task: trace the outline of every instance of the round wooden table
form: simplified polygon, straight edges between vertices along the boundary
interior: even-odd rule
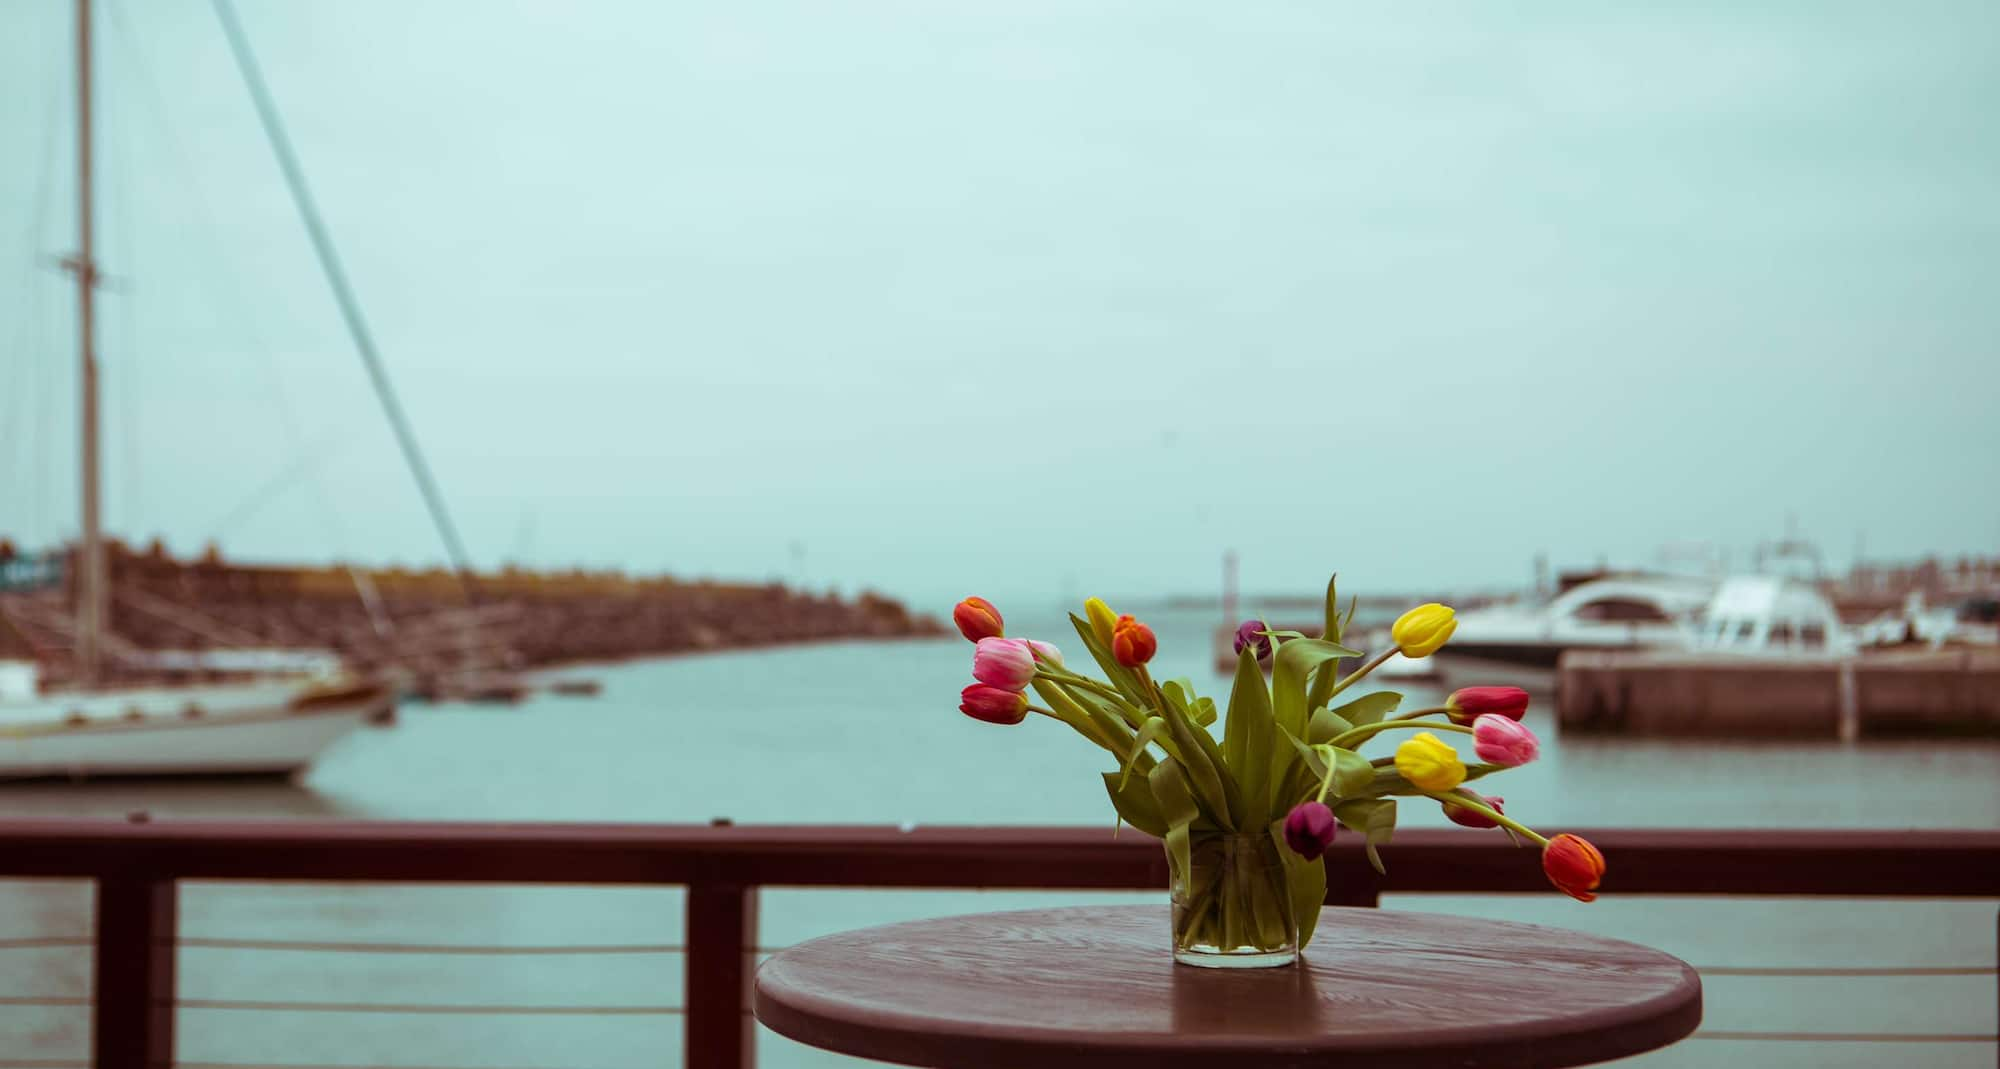
[[[1169,951],[1167,908],[1142,906],[1054,909],[945,918],[879,927],[809,941],[774,955],[756,974],[755,1013],[765,1026],[805,1044],[881,1061],[953,1069],[1308,1066],[1435,1067],[1555,1067],[1594,1063],[1662,1047],[1690,1034],[1701,1020],[1700,980],[1692,968],[1675,957],[1634,944],[1541,926],[1375,909],[1328,908],[1301,966],[1255,970],[1215,970],[1174,965]]]

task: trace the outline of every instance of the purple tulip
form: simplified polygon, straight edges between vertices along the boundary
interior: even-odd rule
[[[1337,830],[1337,822],[1331,809],[1319,801],[1307,801],[1295,806],[1286,817],[1283,833],[1285,842],[1291,850],[1307,860],[1318,859],[1334,841]]]
[[[1236,631],[1234,639],[1234,649],[1239,654],[1247,648],[1252,649],[1256,658],[1261,662],[1270,658],[1272,654],[1272,639],[1264,633],[1270,629],[1263,620],[1251,619],[1243,622]]]

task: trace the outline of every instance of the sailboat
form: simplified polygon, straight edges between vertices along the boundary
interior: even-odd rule
[[[78,251],[61,262],[77,282],[81,410],[81,538],[73,563],[74,614],[55,623],[67,641],[74,679],[68,687],[22,686],[18,678],[0,692],[0,779],[57,776],[288,774],[307,766],[331,745],[384,712],[392,698],[385,684],[332,672],[259,678],[194,685],[119,685],[111,668],[138,660],[111,629],[105,541],[100,522],[99,393],[94,296],[101,279],[94,253],[91,0],[77,0],[77,115]]]

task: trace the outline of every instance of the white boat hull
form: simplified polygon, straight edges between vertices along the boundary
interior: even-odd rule
[[[69,699],[46,697],[30,706],[0,706],[0,779],[59,777],[76,778],[127,776],[287,774],[307,766],[331,746],[381,712],[385,700],[379,691],[360,690],[299,706],[293,702],[297,685],[257,685],[96,694]]]

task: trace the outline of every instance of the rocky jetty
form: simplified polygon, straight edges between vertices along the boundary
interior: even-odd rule
[[[799,591],[775,583],[751,584],[597,571],[538,572],[511,568],[463,579],[450,571],[255,564],[225,559],[212,548],[200,557],[177,559],[157,544],[139,552],[114,542],[107,553],[113,596],[113,631],[122,642],[143,650],[196,650],[231,647],[331,650],[361,662],[428,656],[426,645],[460,649],[473,642],[504,650],[503,664],[522,667],[827,640],[925,637],[946,633],[938,620],[914,615],[894,599],[867,593],[851,599]],[[36,613],[6,614],[0,604],[0,655],[47,657],[59,640],[20,622]],[[0,598],[38,601],[45,610],[67,605],[70,567],[47,569],[55,583],[42,590],[9,592]]]

